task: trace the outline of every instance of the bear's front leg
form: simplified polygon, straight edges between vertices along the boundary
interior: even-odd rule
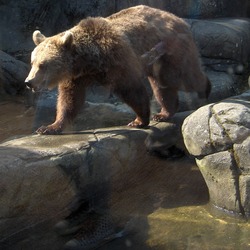
[[[73,82],[72,80],[72,82],[68,82],[60,83],[58,87],[57,113],[55,122],[47,126],[42,126],[38,129],[37,129],[36,133],[41,134],[60,134],[63,130],[65,126],[68,122],[72,122],[76,116],[79,110],[84,102],[85,96],[85,86],[77,81]]]

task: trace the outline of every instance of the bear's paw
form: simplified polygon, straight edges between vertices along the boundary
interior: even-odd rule
[[[36,130],[37,135],[38,134],[49,135],[54,135],[61,134],[62,130],[62,128],[54,125],[50,125],[48,126],[42,126]]]

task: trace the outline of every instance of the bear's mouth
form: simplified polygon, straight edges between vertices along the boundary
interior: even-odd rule
[[[28,83],[26,83],[26,88],[34,93],[46,91],[47,89],[45,86],[45,84],[41,84],[41,86],[34,86]]]
[[[33,92],[37,92],[36,89],[26,84],[26,89],[31,90]]]

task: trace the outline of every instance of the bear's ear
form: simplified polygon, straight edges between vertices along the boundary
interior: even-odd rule
[[[37,30],[33,32],[33,40],[36,46],[37,45],[38,45],[46,39],[46,37],[38,30]]]
[[[64,46],[70,46],[72,44],[73,40],[73,35],[70,31],[66,31],[64,35],[62,36],[61,41]]]

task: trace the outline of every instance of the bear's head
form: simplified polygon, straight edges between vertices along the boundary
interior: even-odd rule
[[[70,50],[69,48],[73,40],[73,34],[68,31],[55,36],[46,38],[40,31],[35,31],[33,34],[33,40],[36,46],[31,55],[31,69],[28,76],[25,81],[27,87],[34,91],[38,91],[44,89],[52,89],[58,85],[61,80],[66,80],[70,76],[71,68],[70,69],[71,61],[70,63],[71,57],[69,56]]]

